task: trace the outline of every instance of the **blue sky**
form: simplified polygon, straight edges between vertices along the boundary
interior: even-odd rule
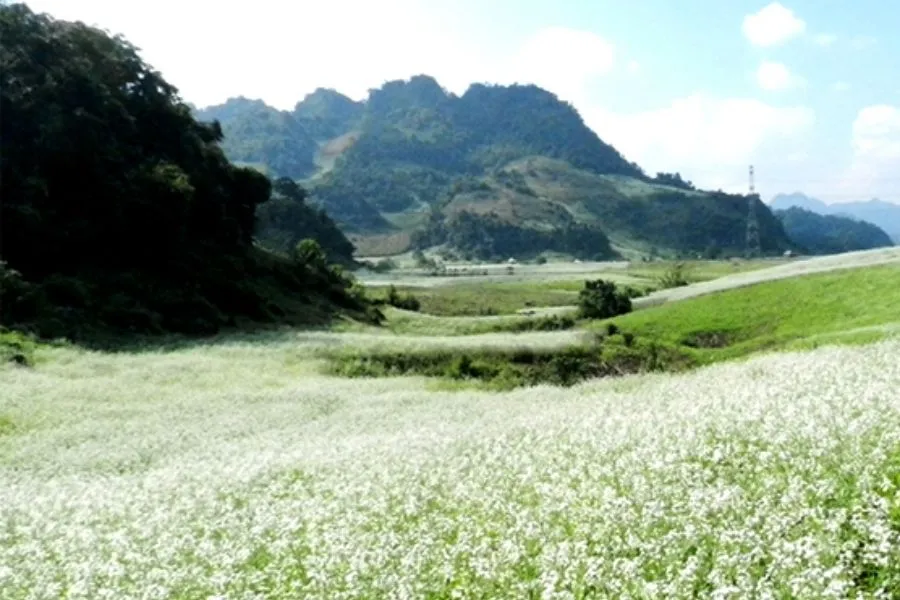
[[[255,0],[249,3],[218,3],[196,0],[31,0],[29,6],[60,18],[82,20],[124,35],[193,103],[206,106],[240,94],[287,109],[316,87],[332,87],[358,99],[385,81],[427,72],[458,94],[474,81],[536,83],[573,103],[596,132],[650,172],[677,171],[701,186],[736,191],[746,190],[748,164],[756,166],[758,190],[765,200],[779,192],[803,191],[830,202],[879,198],[900,203],[900,35],[900,3],[887,0],[786,0],[776,3],[735,0],[642,0],[632,3],[603,0],[320,0]]]

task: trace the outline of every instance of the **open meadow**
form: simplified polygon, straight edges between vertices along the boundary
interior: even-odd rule
[[[655,292],[681,295],[610,320],[560,325],[556,330],[529,329],[512,293],[486,284],[481,296],[496,314],[474,317],[453,308],[474,295],[474,282],[447,283],[430,301],[435,315],[389,309],[386,328],[345,325],[334,330],[272,332],[112,352],[89,351],[66,345],[36,349],[32,367],[6,364],[0,374],[0,599],[209,598],[893,598],[900,588],[900,256],[885,251],[787,263],[694,285]],[[478,362],[548,355],[552,369],[577,369],[579,347],[615,354],[654,352],[657,367],[621,377],[577,378],[561,386],[515,380],[501,390],[469,384]],[[530,293],[565,292],[577,300],[579,274],[511,283]],[[428,372],[428,355],[452,359],[455,378]],[[391,369],[375,369],[367,356],[399,356]],[[635,341],[607,331],[612,322]]]

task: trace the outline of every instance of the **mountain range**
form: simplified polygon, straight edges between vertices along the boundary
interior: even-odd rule
[[[533,85],[473,85],[462,95],[450,94],[428,75],[418,75],[408,80],[387,82],[359,103],[333,90],[317,89],[289,111],[275,109],[261,101],[239,97],[195,112],[200,120],[220,122],[224,136],[223,148],[231,161],[256,167],[274,177],[290,177],[310,192],[310,200],[324,208],[356,244],[359,255],[389,254],[438,246],[477,259],[533,256],[542,252],[558,252],[585,258],[631,257],[652,254],[679,256],[740,256],[746,249],[748,210],[752,205],[758,222],[761,252],[773,255],[795,247],[770,209],[757,198],[698,189],[675,173],[647,174],[587,127],[576,110],[549,92]]]
[[[773,197],[769,206],[774,210],[782,210],[794,207],[798,207],[822,215],[840,215],[871,223],[877,226],[889,235],[895,243],[900,243],[900,205],[876,199],[865,201],[827,204],[820,200],[806,195],[800,192],[786,194],[779,194]]]
[[[834,254],[851,251],[865,250],[883,247],[892,247],[894,243],[887,233],[874,224],[842,215],[824,215],[796,206],[785,209],[777,209],[773,212],[781,222],[790,239],[798,245],[805,254]]]

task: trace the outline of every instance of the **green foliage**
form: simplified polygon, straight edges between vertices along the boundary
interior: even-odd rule
[[[443,221],[431,221],[427,229],[417,232],[412,239],[413,246],[421,249],[440,244],[447,244],[479,260],[495,260],[513,257],[529,257],[546,250],[565,253],[584,258],[612,258],[616,256],[606,236],[601,230],[570,222],[558,230],[542,230],[520,226],[504,221],[495,214],[480,215],[467,211],[463,211]]]
[[[316,265],[297,264],[253,248],[258,206],[269,201],[272,183],[256,170],[232,166],[221,149],[222,132],[218,123],[199,123],[171,85],[142,61],[136,49],[126,41],[80,23],[69,23],[31,12],[24,4],[0,5],[0,114],[3,196],[0,218],[4,262],[2,298],[3,324],[47,337],[95,338],[101,334],[179,333],[206,334],[245,323],[320,320],[340,309],[364,314],[368,308],[347,293],[348,280]]]
[[[412,256],[414,261],[417,268],[426,269],[433,269],[437,268],[437,264],[435,260],[431,258],[425,256],[421,250],[415,250]]]
[[[478,316],[514,314],[524,309],[551,306],[573,306],[577,301],[577,289],[560,289],[531,282],[496,282],[463,281],[450,285],[410,288],[399,288],[399,291],[414,292],[421,303],[421,312],[436,316]]]
[[[686,190],[696,190],[692,182],[683,180],[680,173],[670,173],[658,172],[655,178],[655,182],[659,184]]]
[[[412,311],[419,311],[421,306],[420,302],[416,297],[409,293],[404,294],[400,294],[394,285],[390,285],[386,297],[385,302],[390,305],[400,309]]]
[[[363,114],[363,104],[355,101],[331,89],[318,88],[307,96],[294,107],[293,117],[304,125],[307,131],[317,140],[327,140],[341,135],[357,125]]]
[[[197,118],[202,121],[220,121],[224,136],[223,147],[229,158],[236,162],[265,165],[267,169],[279,176],[294,178],[302,178],[312,173],[315,168],[313,158],[318,145],[303,123],[290,114],[270,107],[262,101],[240,97],[230,99],[222,105],[208,108],[197,112]]]
[[[838,215],[822,215],[795,206],[786,210],[779,210],[774,213],[781,222],[788,236],[808,254],[831,254],[893,246],[893,242],[887,233],[874,224]]]
[[[687,349],[701,362],[721,360],[743,356],[755,351],[814,346],[821,343],[835,343],[843,341],[874,341],[888,334],[900,321],[896,303],[896,291],[900,286],[900,266],[891,265],[850,269],[767,282],[640,310],[616,318],[617,325],[643,339],[652,339],[665,346]]]
[[[364,264],[367,268],[376,273],[386,273],[395,270],[397,266],[396,262],[389,258],[385,258],[373,263],[374,262],[364,262]]]
[[[604,319],[628,313],[632,310],[631,300],[627,293],[619,290],[613,282],[599,279],[591,281],[585,281],[584,289],[579,292],[578,303],[578,313],[581,318],[590,319]]]
[[[522,320],[517,320],[504,325],[501,330],[499,327],[498,330],[513,332],[540,331],[557,331],[573,329],[576,325],[576,320],[570,316],[556,315],[549,315],[547,316],[535,317]]]
[[[505,389],[543,384],[570,386],[587,379],[661,370],[679,370],[690,366],[691,359],[685,354],[650,343],[641,343],[632,336],[627,344],[622,339],[598,338],[591,343],[555,349],[454,349],[368,352],[364,355],[352,353],[334,354],[329,357],[330,373],[347,377],[381,377],[405,375],[420,375],[479,384],[494,389]]]
[[[37,348],[37,341],[31,337],[20,332],[10,331],[0,329],[0,363],[12,363],[24,366],[33,366],[34,362],[34,355]]]
[[[315,239],[321,246],[330,262],[346,264],[353,264],[354,246],[321,207],[316,209],[308,204],[306,191],[292,180],[287,178],[279,178],[273,182],[271,199],[259,207],[257,213],[256,238],[263,247],[282,253],[289,253],[303,239]]]
[[[677,261],[669,266],[657,279],[657,283],[660,289],[664,289],[681,287],[689,285],[691,282],[689,270],[685,262],[681,261]]]
[[[321,162],[308,186],[313,197],[347,231],[363,235],[412,234],[411,248],[428,248],[439,245],[482,260],[497,256],[527,258],[546,250],[572,254],[585,259],[611,258],[606,236],[640,246],[646,242],[673,253],[712,256],[743,251],[746,239],[747,197],[698,191],[679,174],[659,173],[651,179],[586,126],[574,108],[539,87],[473,85],[460,97],[447,92],[431,77],[419,75],[407,81],[392,81],[373,91],[364,105],[325,91],[308,96],[290,116],[305,129],[297,140],[312,138],[325,145],[340,145],[339,159]],[[760,239],[764,254],[780,253],[792,246],[767,206],[759,202]],[[241,135],[222,117],[228,136]],[[261,158],[257,155],[233,154],[249,161]],[[244,101],[251,116],[259,111]],[[248,144],[262,134],[247,134]],[[227,144],[242,145],[241,140],[226,140]],[[474,227],[470,220],[485,222]]]

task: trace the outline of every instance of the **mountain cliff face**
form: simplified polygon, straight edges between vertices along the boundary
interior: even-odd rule
[[[784,210],[793,207],[803,208],[821,215],[840,215],[847,216],[876,225],[890,236],[894,242],[900,243],[900,205],[875,199],[865,201],[828,204],[797,192],[790,194],[780,194],[775,196],[770,205],[773,210]]]
[[[293,111],[279,111],[254,100],[236,99],[198,112],[201,119],[219,119],[225,134],[225,150],[233,160],[253,165],[274,175],[297,179],[353,239],[362,252],[374,248],[373,240],[393,253],[429,244],[461,249],[481,257],[522,256],[548,250],[595,258],[615,256],[620,250],[637,253],[732,255],[744,252],[747,211],[747,198],[699,191],[675,173],[650,177],[587,127],[575,109],[547,91],[532,85],[499,86],[475,84],[459,97],[446,91],[432,78],[421,74],[406,81],[392,81],[371,92],[365,102],[355,102],[331,90],[317,90],[298,103]],[[776,253],[792,247],[779,222],[762,203],[758,204],[763,252]]]

